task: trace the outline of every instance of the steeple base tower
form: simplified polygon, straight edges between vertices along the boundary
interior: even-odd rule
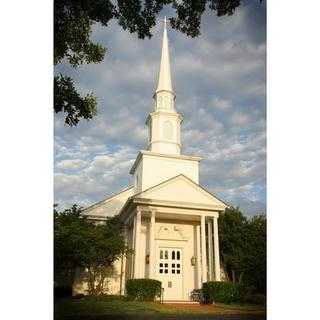
[[[129,173],[134,176],[134,183],[135,193],[139,193],[164,181],[179,175],[184,175],[199,185],[199,163],[202,158],[194,156],[176,155],[165,154],[142,150],[141,150],[138,155]]]

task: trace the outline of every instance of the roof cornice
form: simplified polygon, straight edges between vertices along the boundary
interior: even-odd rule
[[[224,211],[225,207],[224,206],[214,205],[208,205],[199,203],[187,202],[176,201],[162,200],[158,200],[145,198],[133,197],[132,202],[137,205],[138,204],[142,204],[153,205],[169,207],[181,208],[192,209],[204,210],[213,211]]]
[[[151,112],[147,117],[145,124],[148,125],[148,123],[153,116],[161,115],[165,115],[174,118],[179,118],[181,124],[183,120],[183,116],[179,113],[175,111],[176,112],[159,111],[153,111],[155,112]]]

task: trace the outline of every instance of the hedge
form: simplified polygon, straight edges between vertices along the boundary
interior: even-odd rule
[[[203,292],[204,303],[208,303],[219,302],[223,303],[240,302],[245,294],[245,288],[241,285],[230,282],[218,282],[208,282],[204,283],[202,288]]]
[[[126,283],[126,288],[127,296],[130,300],[143,301],[153,301],[157,298],[161,296],[161,282],[157,280],[149,279],[129,279]]]

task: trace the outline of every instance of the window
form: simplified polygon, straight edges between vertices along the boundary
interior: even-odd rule
[[[152,140],[152,121],[150,118],[149,127],[149,142],[153,141]]]
[[[158,98],[157,105],[158,109],[162,109],[163,107],[163,100],[162,96],[159,96]]]
[[[171,274],[181,274],[181,263],[177,263],[175,262],[179,262],[177,261],[181,259],[181,254],[180,250],[172,250],[171,255],[172,260],[171,267]]]
[[[169,109],[171,108],[172,100],[169,96],[164,96],[163,99],[163,106],[165,109]]]
[[[180,249],[171,249],[161,248],[163,249],[159,249],[159,258],[158,269],[159,274],[172,275],[178,275],[182,274],[182,257],[181,255],[182,253]]]
[[[171,121],[168,120],[164,122],[163,127],[163,137],[167,140],[172,140],[173,136],[173,126]]]

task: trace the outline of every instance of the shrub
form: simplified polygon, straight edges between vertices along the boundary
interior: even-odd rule
[[[204,302],[207,303],[219,302],[223,303],[240,302],[244,294],[245,289],[241,285],[230,282],[207,282],[203,284],[203,289],[202,287],[203,292]]]
[[[158,297],[160,297],[161,293],[161,282],[157,280],[149,279],[129,279],[126,283],[126,289],[127,295],[130,300],[145,301],[153,301]]]
[[[257,294],[249,294],[244,296],[243,301],[244,302],[251,304],[260,305],[266,305],[266,297],[265,295],[256,293]]]

